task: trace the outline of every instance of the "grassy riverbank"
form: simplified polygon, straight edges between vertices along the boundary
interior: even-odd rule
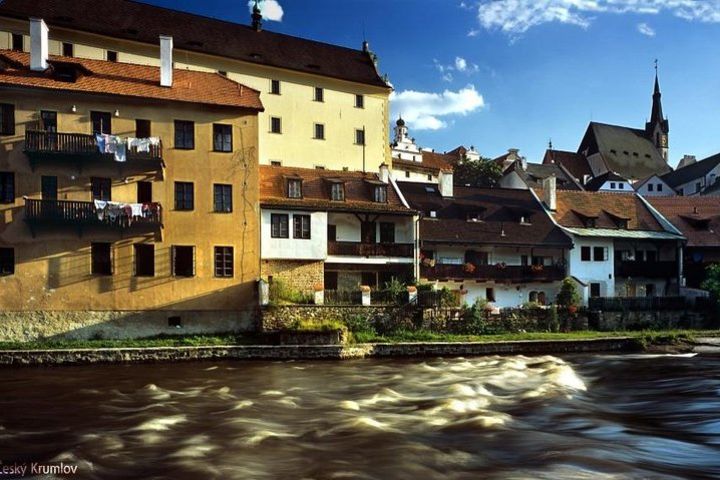
[[[485,343],[505,341],[544,340],[582,340],[613,337],[634,337],[644,346],[682,345],[692,343],[694,337],[720,336],[720,331],[669,330],[659,331],[628,331],[606,332],[586,331],[563,333],[515,333],[484,335],[462,335],[442,334],[419,330],[403,332],[385,336],[364,332],[353,333],[353,343],[388,343],[445,342],[457,343],[468,342],[480,342]],[[154,348],[247,345],[262,345],[270,343],[262,335],[242,335],[187,336],[126,340],[51,340],[22,343],[18,342],[0,342],[0,351],[17,350],[97,349],[102,348]]]

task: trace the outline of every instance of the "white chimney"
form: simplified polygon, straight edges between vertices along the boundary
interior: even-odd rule
[[[389,183],[389,169],[388,165],[383,162],[380,166],[379,171],[379,179],[384,183]]]
[[[48,35],[49,30],[43,19],[37,18],[30,18],[31,53],[31,69],[34,71],[45,71],[48,67],[48,52],[49,48]]]
[[[543,180],[543,192],[544,196],[543,200],[547,208],[552,211],[556,211],[557,207],[556,177],[552,175]]]
[[[443,197],[453,197],[453,172],[450,170],[440,170],[438,178],[439,189],[440,193]]]
[[[160,35],[160,61],[161,65],[160,70],[160,84],[164,87],[172,87],[173,83],[173,38],[170,36],[166,36]]]

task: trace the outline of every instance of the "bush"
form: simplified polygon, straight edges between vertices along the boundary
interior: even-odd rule
[[[373,323],[369,317],[360,315],[357,315],[346,319],[345,324],[350,331],[354,333],[362,332],[369,333],[377,333]]]
[[[471,335],[481,335],[488,332],[487,315],[487,301],[484,299],[477,299],[471,307],[464,309],[460,321],[448,322],[448,326],[452,333]]]
[[[270,299],[271,303],[276,304],[290,303],[291,304],[312,304],[314,301],[314,295],[309,293],[303,293],[291,288],[281,279],[274,278],[269,287]]]
[[[560,290],[556,298],[556,303],[561,306],[566,307],[577,306],[580,302],[580,297],[576,287],[575,282],[571,278],[567,277],[562,282]]]

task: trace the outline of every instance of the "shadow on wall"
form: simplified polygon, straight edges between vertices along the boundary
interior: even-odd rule
[[[156,309],[142,311],[28,311],[22,312],[0,311],[0,341],[16,341],[20,342],[42,340],[91,339],[121,339],[144,338],[162,335],[203,335],[227,333],[254,332],[259,330],[259,310],[255,299],[238,308],[219,310],[224,302],[216,297],[230,298],[248,295],[247,288],[255,288],[254,281],[180,302],[169,303]],[[207,309],[208,305],[214,306],[215,310]]]

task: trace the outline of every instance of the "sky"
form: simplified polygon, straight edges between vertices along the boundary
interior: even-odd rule
[[[391,99],[392,115],[405,117],[412,135],[421,146],[445,152],[459,145],[474,146],[484,156],[494,158],[515,147],[531,162],[540,162],[550,140],[555,148],[576,151],[590,120],[644,129],[649,113],[657,58],[664,111],[670,122],[670,165],[675,165],[686,153],[702,158],[720,152],[720,0],[263,0],[266,29],[355,48],[366,38],[379,58],[379,71],[388,75],[394,89]],[[248,0],[142,0],[149,3],[243,23],[249,23]]]

